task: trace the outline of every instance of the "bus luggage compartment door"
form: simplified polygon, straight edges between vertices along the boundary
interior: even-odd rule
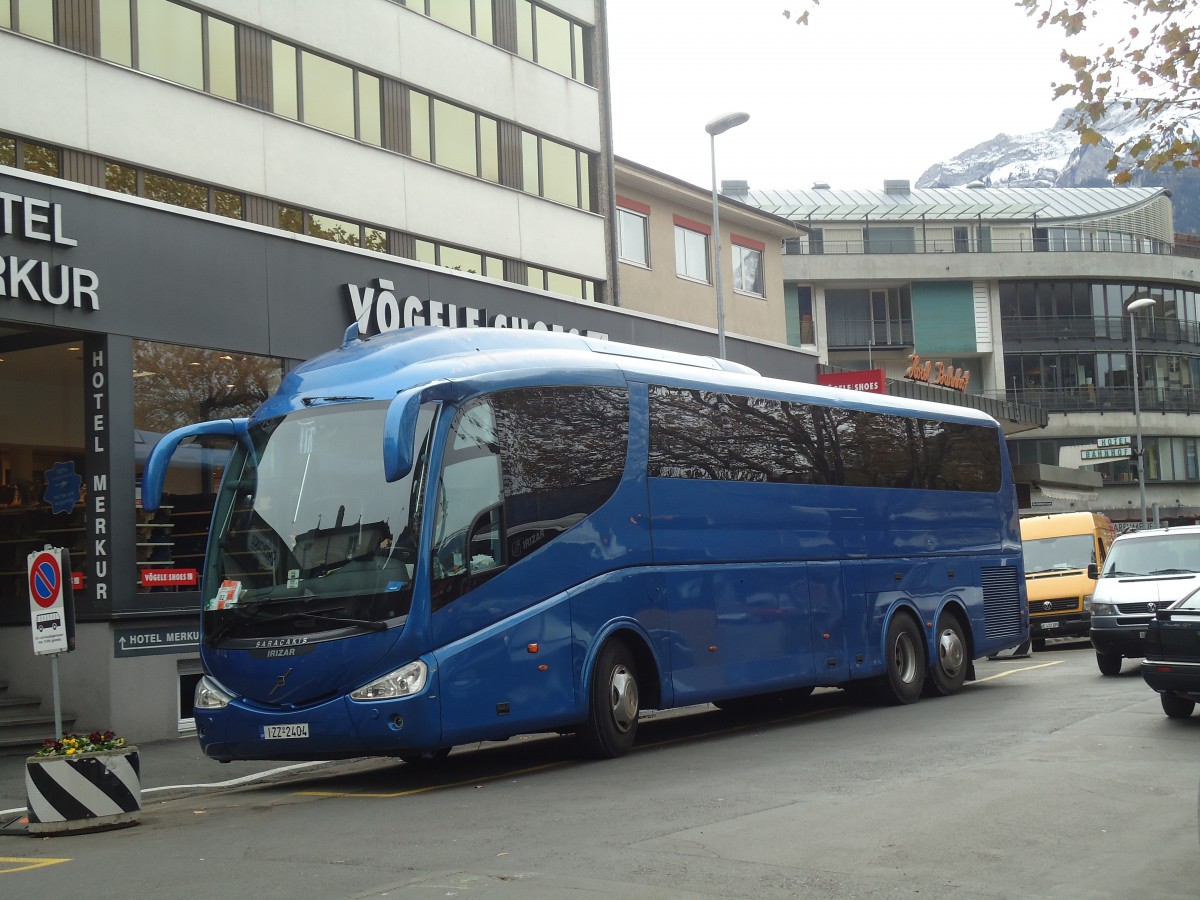
[[[865,646],[866,634],[862,563],[830,561],[808,563],[808,594],[811,613],[813,650],[817,682],[823,684],[837,684],[854,677],[854,672],[861,664],[855,656],[856,649]]]

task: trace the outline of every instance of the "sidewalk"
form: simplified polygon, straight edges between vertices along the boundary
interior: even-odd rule
[[[176,739],[138,744],[143,804],[158,799],[168,799],[250,782],[273,773],[284,773],[338,764],[334,762],[239,761],[222,764],[204,756],[194,734]],[[31,750],[6,750],[0,753],[0,826],[26,810],[25,764]]]

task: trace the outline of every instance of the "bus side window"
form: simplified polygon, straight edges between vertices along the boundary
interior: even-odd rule
[[[466,403],[456,416],[440,479],[434,535],[432,606],[435,611],[545,546],[593,513],[612,495],[620,480],[627,450],[629,403],[627,389],[601,386],[544,386],[505,390]]]

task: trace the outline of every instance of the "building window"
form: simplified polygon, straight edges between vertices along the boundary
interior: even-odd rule
[[[148,199],[196,210],[208,211],[208,189],[202,185],[147,171],[143,176],[144,189],[143,194]]]
[[[106,161],[104,165],[104,187],[109,190],[134,196],[140,196],[157,201],[239,220],[244,218],[244,199],[242,195],[159,173],[144,171],[112,161]]]
[[[410,131],[410,155],[476,177],[483,178],[494,183],[499,183],[499,129],[497,120],[477,114],[472,111],[410,89],[408,96]]]
[[[617,203],[619,258],[623,261],[646,267],[649,266],[648,219],[650,207],[618,196]]]
[[[301,63],[302,121],[320,128],[350,137],[355,137],[354,72],[350,67],[302,50],[300,56]]]
[[[587,153],[530,132],[522,131],[522,142],[523,190],[553,200],[582,209],[595,210],[591,187],[591,157]]]
[[[797,289],[797,313],[799,320],[799,341],[801,346],[815,346],[816,340],[814,324],[812,287],[807,285],[799,285]]]
[[[20,33],[49,42],[55,42],[55,33],[54,0],[11,0],[0,0],[0,27],[16,30]]]
[[[237,73],[236,28],[232,23],[168,0],[99,0],[98,9],[101,58],[232,100],[237,100]]]
[[[421,262],[479,275],[496,280],[503,280],[504,265],[502,259],[471,250],[444,245],[429,241],[418,239],[414,241],[414,258]]]
[[[60,173],[60,152],[58,148],[34,143],[6,135],[0,135],[0,164],[45,175],[57,177]]]
[[[763,267],[764,243],[734,234],[731,238],[731,245],[733,269],[733,285],[735,291],[759,297],[765,297]]]
[[[379,77],[276,40],[272,42],[272,112],[339,134],[378,146],[382,143],[381,91]]]
[[[965,226],[953,226],[953,236],[954,252],[959,253],[970,252],[970,239],[969,228]]]
[[[517,0],[517,53],[522,57],[578,81],[587,82],[583,27],[558,13],[527,0]]]
[[[590,301],[595,301],[595,282],[588,279],[531,266],[526,266],[526,284],[531,287]]]
[[[709,274],[709,253],[708,240],[712,230],[707,226],[676,216],[674,229],[675,241],[676,271],[678,276],[708,283],[710,279]]]
[[[494,26],[493,5],[492,0],[402,0],[405,6],[464,33],[473,35],[489,43],[493,42]]]

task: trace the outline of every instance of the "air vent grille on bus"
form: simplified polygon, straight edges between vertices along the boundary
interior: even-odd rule
[[[1020,634],[1022,619],[1021,611],[1021,598],[1016,567],[984,567],[981,572],[981,576],[984,600],[985,632],[987,639]]]

